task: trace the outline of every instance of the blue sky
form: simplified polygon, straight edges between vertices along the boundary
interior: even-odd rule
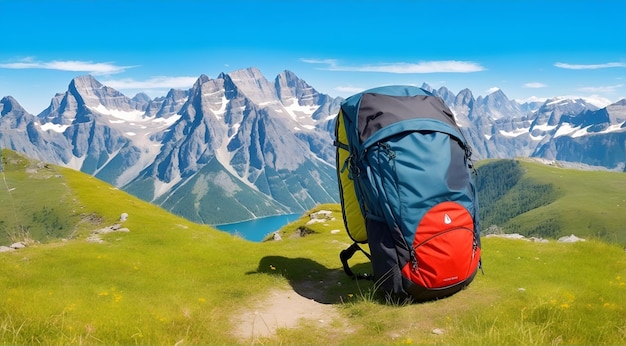
[[[525,100],[533,97],[576,96],[593,98],[607,104],[626,98],[626,2],[594,0],[586,1],[515,1],[511,0],[489,1],[367,1],[230,0],[220,1],[131,1],[0,0],[0,97],[11,95],[30,113],[37,114],[47,107],[55,93],[65,92],[72,77],[88,74],[131,97],[141,90],[152,97],[165,95],[170,88],[188,89],[202,73],[214,79],[221,73],[256,66],[271,81],[283,70],[291,70],[319,91],[334,96],[346,97],[365,89],[388,84],[421,84],[425,82],[436,88],[444,86],[456,93],[467,87],[478,97],[499,88],[511,99]]]

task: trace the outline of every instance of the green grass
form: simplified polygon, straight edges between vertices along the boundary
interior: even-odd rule
[[[571,169],[556,168],[548,166],[533,164],[529,162],[521,162],[527,169],[526,175],[530,178],[554,185],[562,195],[557,201],[545,207],[533,211],[519,219],[517,223],[523,223],[533,219],[540,219],[548,215],[560,215],[561,229],[561,235],[575,234],[584,237],[592,237],[626,245],[626,174],[614,172],[596,171],[586,171]]]
[[[499,211],[511,217],[506,222],[497,224],[507,233],[518,233],[529,236],[536,236],[553,239],[574,234],[579,237],[597,239],[626,246],[626,174],[615,172],[574,170],[539,164],[531,160],[521,159],[517,161],[523,173],[519,181],[497,200],[479,200],[484,210],[497,210],[506,206],[509,210]],[[538,194],[533,200],[540,201],[529,210],[524,209],[515,203],[522,203],[529,199],[523,195],[532,193]],[[488,160],[479,162],[479,180],[481,170],[492,164],[509,162],[511,160]],[[483,230],[490,226],[490,222],[493,218],[482,220]],[[517,214],[511,214],[510,208],[522,210]],[[541,195],[541,191],[547,191],[551,196]],[[509,174],[502,173],[503,179]]]
[[[80,222],[71,240],[35,243],[25,249],[0,253],[0,345],[139,344],[143,345],[270,344],[351,344],[518,345],[537,344],[626,345],[626,256],[623,245],[596,240],[570,244],[551,242],[541,243],[495,238],[483,238],[483,260],[485,275],[479,273],[468,289],[441,301],[408,305],[389,304],[368,281],[354,281],[343,274],[338,254],[351,243],[343,228],[339,205],[321,205],[313,210],[331,210],[335,219],[306,226],[307,216],[286,226],[282,232],[283,240],[255,243],[182,219],[79,172],[55,167],[81,214],[91,216],[90,222]],[[341,318],[322,328],[315,328],[315,321],[303,321],[295,327],[279,329],[276,334],[259,340],[241,340],[234,335],[234,320],[243,310],[251,308],[276,288],[291,288],[298,294],[336,308]],[[117,223],[121,212],[130,214],[123,224],[130,233],[111,233],[103,236],[105,243],[89,243],[86,239],[91,230]],[[366,257],[357,253],[350,262],[356,272],[372,272]],[[303,237],[292,237],[296,229],[305,226],[314,232]],[[553,175],[553,170],[546,170],[536,178]],[[579,235],[579,229],[572,225],[572,233]],[[561,197],[560,204],[573,203]]]
[[[160,241],[148,234],[131,239],[132,232],[104,244],[85,244],[77,240],[60,246],[51,245],[29,248],[18,253],[1,254],[0,284],[3,289],[0,317],[0,344],[172,344],[184,339],[184,344],[228,344],[241,342],[230,335],[232,315],[272,288],[290,285],[297,291],[300,285],[335,279],[322,295],[326,302],[336,305],[348,323],[334,326],[332,330],[312,330],[306,323],[297,328],[280,330],[276,337],[264,341],[271,344],[392,344],[396,343],[445,344],[624,344],[626,336],[626,312],[623,305],[626,289],[626,262],[622,249],[601,242],[588,242],[572,244],[539,243],[489,238],[484,241],[485,276],[479,275],[469,288],[450,298],[425,304],[397,306],[385,304],[373,295],[367,282],[359,284],[341,277],[336,258],[338,246],[330,246],[338,235],[320,231],[307,237],[262,244],[250,244],[232,237],[186,229],[176,237],[160,237]],[[161,241],[174,241],[181,238],[171,246],[155,247]],[[443,329],[443,335],[432,334],[434,328]],[[237,252],[236,258],[224,254]]]
[[[8,150],[2,150],[2,165],[3,169],[0,178],[0,206],[0,245],[5,245],[28,238],[41,241],[53,240],[66,237],[70,237],[80,219],[80,212],[71,191],[67,186],[65,179],[54,165],[45,165],[33,160],[29,160]]]

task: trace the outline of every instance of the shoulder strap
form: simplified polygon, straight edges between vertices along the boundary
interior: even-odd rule
[[[367,258],[371,260],[370,254],[366,252],[355,242],[351,246],[344,250],[340,251],[340,259],[343,266],[344,272],[349,276],[356,280],[361,279],[369,280],[373,280],[372,275],[364,273],[362,274],[354,274],[348,264],[348,260],[352,257],[357,250],[359,250],[364,253]]]

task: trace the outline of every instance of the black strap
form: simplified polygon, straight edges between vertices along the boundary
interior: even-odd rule
[[[344,250],[340,251],[340,259],[343,266],[344,271],[346,274],[354,279],[360,279],[373,280],[372,276],[366,273],[362,274],[354,274],[348,264],[348,260],[352,257],[357,250],[359,250],[365,254],[367,258],[371,260],[371,256],[366,252],[355,242],[351,246]]]
[[[337,141],[339,140],[334,140],[333,143],[334,146],[345,150],[348,151],[349,151],[349,146],[347,144]]]

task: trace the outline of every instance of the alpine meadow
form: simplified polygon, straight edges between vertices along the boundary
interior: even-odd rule
[[[625,25],[626,1],[438,1],[132,0],[83,1],[0,0],[2,44],[0,51],[0,346],[83,345],[203,346],[208,345],[577,345],[626,346],[626,44]]]
[[[302,217],[263,242],[251,242],[173,214],[80,171],[45,163],[5,149],[1,158],[0,221],[0,345],[98,344],[187,345],[212,344],[433,344],[437,345],[534,344],[618,345],[626,342],[626,228],[626,177],[623,173],[571,169],[530,159],[478,161],[476,179],[481,203],[483,270],[466,289],[449,298],[420,304],[395,304],[387,301],[371,281],[354,281],[344,274],[337,254],[349,244],[338,204],[320,204],[304,213]],[[366,273],[372,270],[367,257],[356,255],[353,269]],[[570,243],[555,240],[570,234],[586,240]],[[520,240],[500,236],[514,233],[521,234]]]

